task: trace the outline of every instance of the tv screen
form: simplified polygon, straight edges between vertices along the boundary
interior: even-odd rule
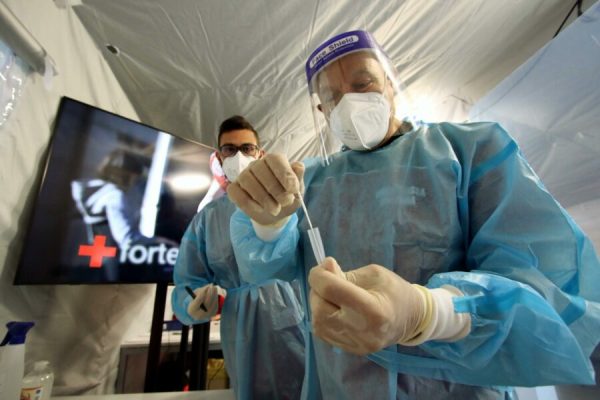
[[[209,163],[212,149],[174,136],[151,127],[63,96],[59,107],[42,182],[35,203],[15,279],[15,284],[79,284],[171,282],[173,266],[177,257],[179,242],[209,186],[212,178]]]

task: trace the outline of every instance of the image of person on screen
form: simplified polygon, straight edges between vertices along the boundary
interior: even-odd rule
[[[103,276],[98,278],[110,282],[141,280],[152,282],[170,277],[177,252],[177,242],[159,232],[154,235],[155,229],[142,230],[144,222],[143,205],[149,197],[149,191],[158,195],[157,199],[160,205],[156,210],[169,215],[171,196],[160,180],[155,179],[152,186],[149,183],[152,167],[146,153],[121,147],[111,151],[100,163],[93,178],[76,179],[71,182],[71,191],[72,197],[85,226],[87,243],[93,246],[118,246],[118,257],[107,257],[102,260],[100,268]],[[162,219],[157,213],[147,216],[147,222],[157,224]],[[81,255],[80,246],[76,254]],[[156,177],[163,179],[159,173]]]
[[[92,243],[95,235],[103,235],[111,239],[121,248],[127,244],[146,239],[139,231],[140,207],[143,194],[143,183],[138,179],[145,173],[146,167],[143,157],[123,149],[116,149],[107,155],[98,167],[97,178],[75,180],[71,182],[71,188],[72,196],[85,224],[88,242]]]

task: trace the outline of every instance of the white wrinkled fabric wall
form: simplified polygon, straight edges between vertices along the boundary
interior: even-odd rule
[[[396,66],[415,104],[415,113],[430,121],[443,120],[464,121],[471,105],[550,39],[572,4],[561,0],[496,1],[480,0],[377,0],[212,1],[206,0],[123,0],[118,1],[84,0],[73,9],[99,47],[111,42],[122,51],[117,57],[104,50],[104,55],[144,121],[168,132],[212,146],[216,146],[216,134],[220,121],[234,114],[243,114],[256,126],[266,151],[285,153],[292,161],[319,154],[319,146],[313,123],[304,69],[305,60],[318,45],[335,34],[354,29],[368,29],[385,49]]]
[[[46,91],[40,74],[32,74],[26,82],[16,107],[0,134],[0,336],[4,337],[6,321],[15,320],[33,320],[37,324],[29,333],[26,343],[26,366],[30,366],[35,360],[46,359],[52,363],[56,374],[54,394],[97,393],[112,392],[116,377],[119,345],[128,331],[141,329],[131,324],[149,323],[143,330],[149,329],[150,316],[145,320],[140,313],[152,299],[154,291],[152,285],[60,286],[12,286],[23,238],[42,173],[53,121],[61,96],[66,95],[137,120],[136,113],[100,53],[71,9],[58,9],[51,0],[3,0],[7,7],[14,13],[55,60],[59,73],[53,80],[51,91]]]

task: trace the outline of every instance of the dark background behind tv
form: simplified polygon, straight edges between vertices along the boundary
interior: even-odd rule
[[[78,246],[87,242],[84,223],[71,195],[71,182],[76,179],[97,177],[97,166],[110,151],[127,142],[140,146],[154,144],[159,131],[151,127],[99,109],[63,96],[58,111],[45,170],[39,192],[35,203],[14,284],[61,284],[138,283],[172,282],[172,267],[153,265],[115,265],[116,259],[108,260],[108,264],[99,269],[89,269],[89,257],[77,257]],[[189,141],[174,137],[169,151],[168,162],[163,178],[163,189],[159,200],[155,236],[178,244],[200,201],[206,193],[208,186],[193,191],[177,191],[167,183],[169,177],[181,172],[202,173],[211,178],[209,160],[212,149]],[[106,274],[111,260],[117,273]],[[116,245],[114,241],[106,244]]]

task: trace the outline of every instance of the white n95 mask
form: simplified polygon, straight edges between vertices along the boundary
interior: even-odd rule
[[[331,130],[335,136],[351,149],[356,150],[369,150],[381,143],[388,131],[391,107],[388,101],[381,93],[373,92],[365,93],[346,93],[331,112],[329,121]]]
[[[234,156],[225,158],[222,163],[222,168],[228,180],[231,182],[235,181],[241,172],[253,161],[255,161],[255,157],[245,155],[240,149]]]

